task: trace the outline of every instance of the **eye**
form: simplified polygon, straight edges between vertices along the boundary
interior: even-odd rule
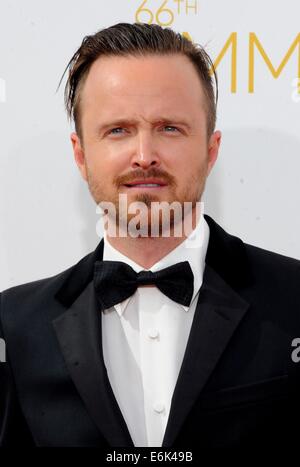
[[[171,128],[171,131],[166,131],[168,132],[175,133],[173,132],[178,132],[179,130],[177,127],[168,125],[166,125],[162,128],[170,130]]]
[[[122,129],[123,131],[124,129],[120,127],[117,127],[112,129],[109,131],[109,134],[114,134],[112,135],[121,134]],[[120,129],[121,131],[119,131]]]

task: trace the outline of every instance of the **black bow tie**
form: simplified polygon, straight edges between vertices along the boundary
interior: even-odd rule
[[[156,272],[148,271],[141,271],[137,274],[130,266],[125,263],[117,261],[96,261],[94,268],[94,284],[98,300],[103,310],[123,301],[133,294],[139,286],[152,284],[156,286],[160,291],[173,300],[185,306],[189,306],[193,295],[194,285],[194,276],[188,261],[181,262]]]

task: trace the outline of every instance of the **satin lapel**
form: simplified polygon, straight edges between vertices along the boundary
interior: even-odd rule
[[[64,314],[53,320],[53,325],[70,375],[90,415],[107,441],[109,445],[124,447],[133,445],[128,429],[113,393],[107,374],[103,358],[102,346],[101,315],[94,291],[93,282],[90,282]]]
[[[171,406],[169,418],[162,446],[172,446],[187,416],[208,380],[241,320],[245,314],[249,306],[220,276],[217,272],[208,265],[206,265],[201,289],[183,361],[173,396]]]

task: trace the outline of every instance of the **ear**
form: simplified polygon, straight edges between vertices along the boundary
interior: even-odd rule
[[[87,181],[87,170],[85,157],[84,153],[79,136],[74,132],[72,132],[70,136],[71,142],[72,142],[73,150],[75,161],[80,171],[83,178],[83,179]]]
[[[215,163],[217,159],[220,145],[221,141],[221,137],[222,135],[220,131],[216,131],[210,136],[208,146],[208,167],[207,176],[208,176]]]

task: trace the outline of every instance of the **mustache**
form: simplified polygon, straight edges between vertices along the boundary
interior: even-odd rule
[[[131,172],[127,174],[122,176],[118,176],[114,178],[114,183],[118,186],[124,185],[129,183],[136,179],[145,180],[151,178],[158,178],[162,180],[167,184],[175,187],[177,185],[174,177],[163,170],[155,168],[151,168],[146,171],[142,169],[138,169]]]

